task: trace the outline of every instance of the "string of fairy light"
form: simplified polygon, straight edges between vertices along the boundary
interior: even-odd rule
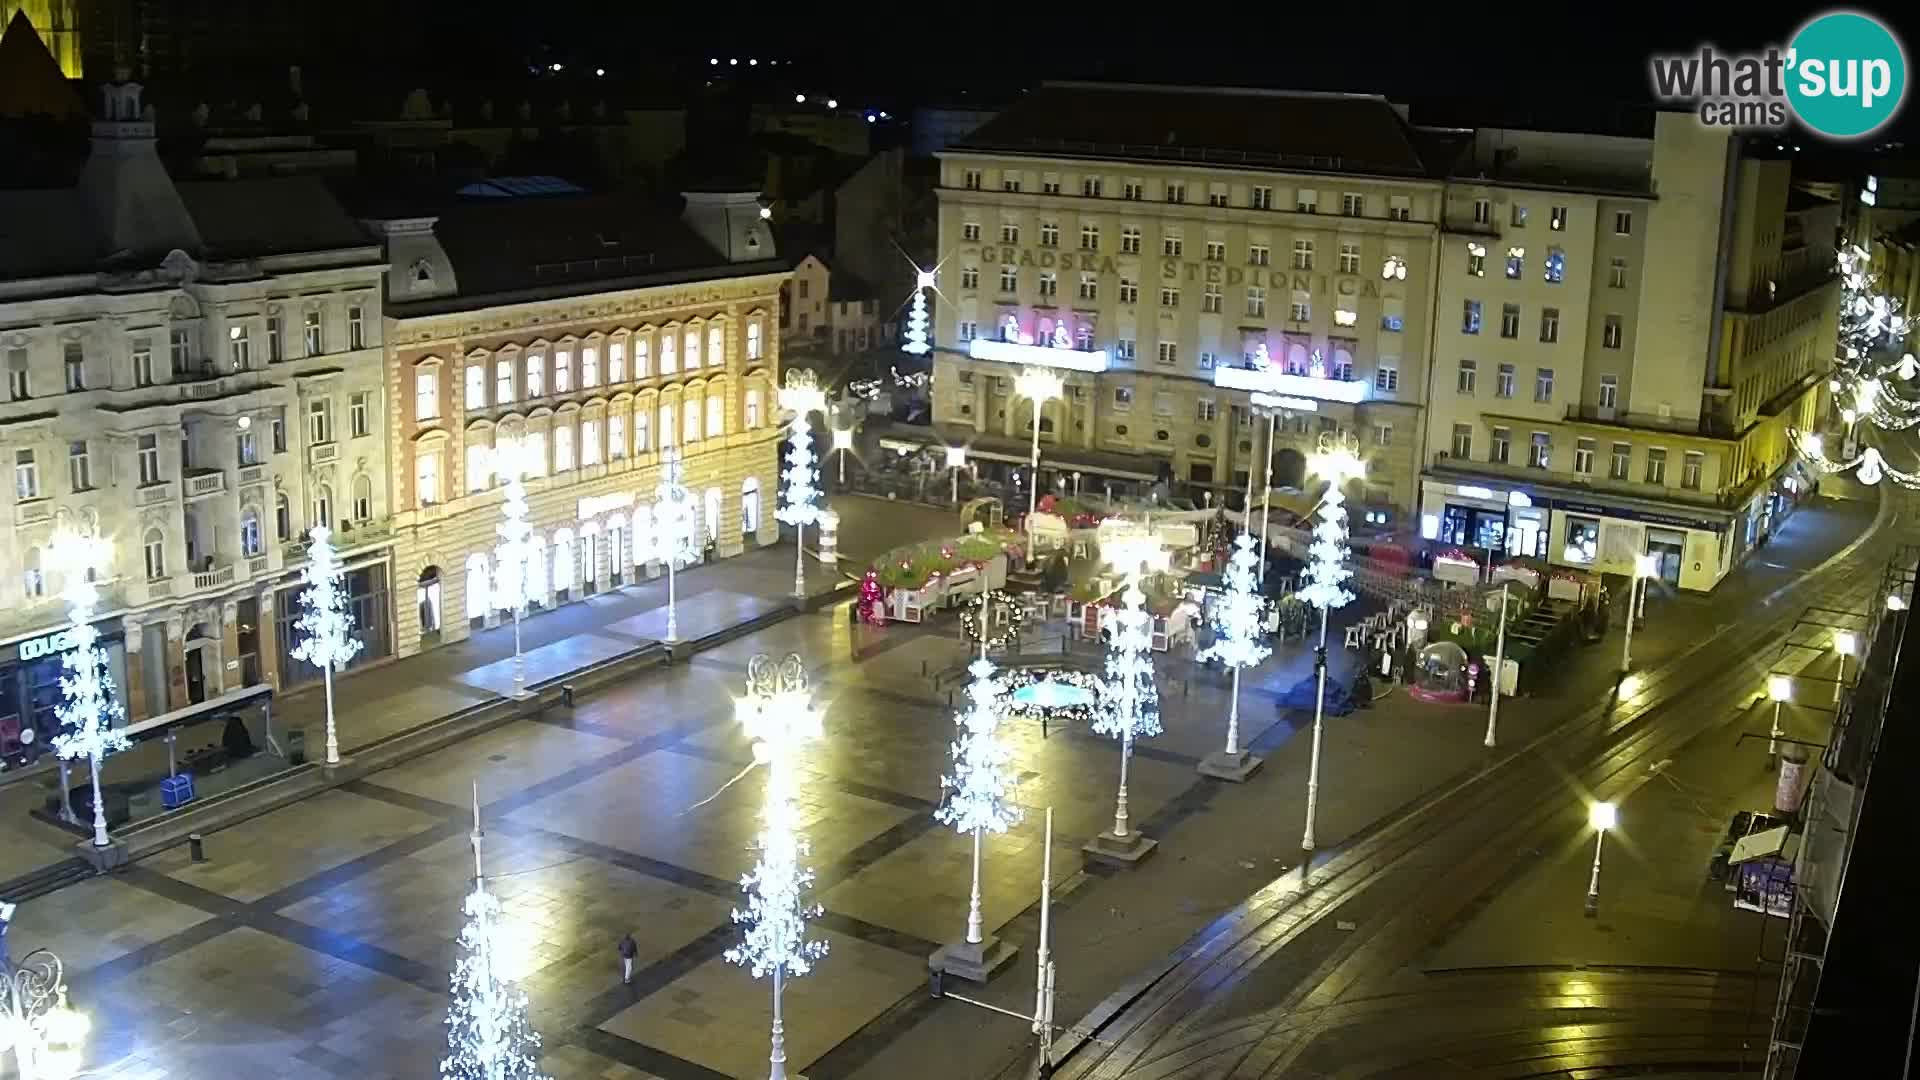
[[[1920,376],[1920,362],[1905,348],[1911,326],[1901,301],[1883,292],[1869,252],[1858,245],[1845,245],[1837,257],[1842,296],[1838,318],[1837,350],[1829,382],[1842,422],[1851,429],[1863,422],[1880,431],[1904,431],[1920,425],[1920,400],[1906,396],[1899,386]],[[1893,468],[1875,447],[1863,447],[1849,460],[1829,458],[1818,433],[1791,431],[1796,450],[1817,470],[1828,475],[1852,470],[1862,483],[1877,484],[1884,478],[1909,488],[1920,487],[1920,474]]]

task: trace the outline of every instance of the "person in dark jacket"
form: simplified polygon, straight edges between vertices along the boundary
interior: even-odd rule
[[[637,944],[629,931],[622,937],[617,946],[617,951],[621,961],[623,976],[623,984],[631,985],[634,964],[637,956]]]

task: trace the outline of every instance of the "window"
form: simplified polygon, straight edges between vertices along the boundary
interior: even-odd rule
[[[762,359],[763,353],[763,329],[761,320],[756,318],[748,321],[746,329],[746,340],[747,360],[751,362]]]
[[[1550,403],[1553,397],[1554,385],[1554,370],[1550,368],[1537,368],[1536,373],[1536,380],[1533,400],[1537,403]]]
[[[1404,327],[1404,308],[1402,300],[1390,298],[1382,301],[1382,307],[1381,330],[1389,332],[1401,332]]]
[[[1265,186],[1254,186],[1249,189],[1249,207],[1256,209],[1271,210],[1273,206],[1273,188]]]
[[[1628,259],[1623,256],[1615,256],[1610,259],[1609,278],[1608,283],[1610,288],[1621,289],[1625,288],[1627,284]]]
[[[1467,246],[1467,271],[1469,275],[1477,277],[1484,277],[1485,271],[1486,248],[1482,244],[1470,242]]]
[[[1389,219],[1395,221],[1408,221],[1411,217],[1411,206],[1409,196],[1389,196]]]
[[[1292,322],[1300,323],[1309,322],[1312,318],[1311,305],[1304,292],[1296,291],[1290,303],[1289,318]],[[1250,296],[1249,300],[1250,306],[1253,300]],[[1265,306],[1262,306],[1262,314]]]
[[[1138,286],[1136,282],[1124,277],[1119,281],[1119,301],[1124,304],[1136,304],[1138,299]]]
[[[1047,298],[1056,297],[1058,292],[1058,277],[1055,271],[1043,271],[1039,276],[1039,296]]]
[[[547,359],[545,353],[532,353],[527,356],[525,362],[525,381],[527,397],[532,400],[546,395]]]
[[[1463,334],[1477,334],[1481,331],[1482,315],[1482,306],[1480,301],[1474,300],[1465,300],[1463,308]]]
[[[552,430],[553,454],[553,469],[556,474],[571,471],[574,467],[574,444],[575,432],[570,419],[559,419]]]
[[[1472,426],[1464,423],[1455,423],[1453,427],[1451,446],[1451,456],[1457,459],[1466,460],[1471,458],[1472,442]]]
[[[725,416],[725,398],[716,393],[708,396],[706,400],[706,414],[705,433],[708,438],[722,437],[726,433]]]
[[[26,598],[33,599],[44,597],[46,585],[41,553],[38,547],[28,546],[24,554],[23,587]]]
[[[999,288],[1002,293],[1012,293],[1017,291],[1018,280],[1016,268],[1010,266],[1003,266],[1000,271]]]
[[[1045,247],[1057,247],[1059,242],[1059,227],[1057,222],[1051,221],[1043,221],[1040,226],[1040,232],[1039,245]]]
[[[1599,383],[1598,404],[1601,409],[1616,409],[1618,393],[1618,380],[1616,375],[1602,375]]]
[[[581,384],[583,388],[594,388],[600,385],[600,376],[598,350],[588,345],[581,350]]]
[[[696,442],[703,438],[702,424],[701,398],[693,397],[684,400],[682,408],[683,415],[681,435],[684,443]]]
[[[1551,453],[1551,442],[1550,435],[1545,432],[1533,432],[1531,436],[1529,454],[1529,467],[1540,469],[1549,469]]]
[[[1665,448],[1649,448],[1647,459],[1645,477],[1645,482],[1651,484],[1665,484],[1665,468],[1667,453]]]
[[[137,440],[137,466],[140,486],[150,486],[161,482],[160,463],[157,435],[140,435]]]
[[[1210,240],[1206,242],[1204,259],[1209,262],[1224,262],[1226,246],[1224,241]]]
[[[1003,187],[1003,191],[1007,192],[1016,193],[1020,192],[1022,188],[1022,181],[1019,177],[1005,176],[1002,181]]]
[[[670,375],[676,373],[679,369],[677,351],[678,335],[670,328],[662,334],[660,341],[660,375]]]
[[[1582,437],[1577,439],[1574,460],[1574,472],[1581,475],[1591,475],[1593,467],[1596,446],[1595,439]]]
[[[1604,348],[1616,350],[1622,348],[1623,329],[1621,316],[1611,314],[1604,316],[1603,325],[1602,343]]]
[[[598,465],[602,459],[601,431],[599,422],[592,419],[583,419],[581,423],[580,444],[580,462],[582,466]]]
[[[1523,204],[1515,203],[1511,205],[1510,216],[1511,227],[1518,228],[1523,228],[1527,225],[1528,213],[1527,207]]]
[[[965,222],[962,228],[963,240],[969,242],[978,242],[981,237],[981,225],[977,222]],[[802,280],[800,296],[804,299],[807,295],[807,282]]]
[[[250,429],[238,432],[236,436],[236,459],[241,467],[245,467],[258,464],[260,460],[255,432]]]
[[[248,369],[250,358],[250,339],[246,328],[238,325],[228,327],[229,361],[231,371],[242,371]],[[74,347],[69,346],[70,369],[74,354]]]
[[[330,401],[326,399],[316,399],[309,402],[308,414],[309,424],[309,444],[322,444],[332,441],[332,433]]]
[[[1309,214],[1317,212],[1317,192],[1311,189],[1301,189],[1296,192],[1296,212]]]
[[[1515,392],[1516,372],[1515,365],[1511,363],[1503,363],[1498,365],[1496,379],[1496,398],[1512,398]]]
[[[1375,388],[1378,392],[1386,394],[1396,394],[1398,386],[1398,376],[1397,363],[1382,359],[1376,366],[1375,379]]]
[[[156,379],[153,352],[150,342],[143,338],[134,342],[132,352],[133,375],[135,386],[144,387],[155,385]]]
[[[1558,338],[1559,316],[1559,309],[1549,307],[1542,310],[1540,329],[1540,342],[1545,343],[1556,343]]]
[[[1017,244],[1019,240],[1019,227],[1017,223],[1003,222],[1000,228],[1000,239],[1003,244]]]
[[[266,323],[269,363],[281,363],[285,358],[283,336],[284,338],[283,317],[277,314],[268,316]]]
[[[309,310],[304,313],[304,354],[308,356],[321,355],[324,350],[324,342],[321,311]]]
[[[351,394],[349,411],[351,436],[355,438],[367,437],[371,432],[370,418],[371,392],[362,391]]]
[[[659,407],[658,414],[659,444],[662,450],[678,445],[675,437],[676,423],[676,416],[675,407],[671,404],[663,404]]]
[[[1544,275],[1547,282],[1553,284],[1558,284],[1564,282],[1565,260],[1564,252],[1558,248],[1550,248],[1546,258]]]
[[[979,272],[978,267],[972,266],[962,267],[960,284],[962,289],[970,290],[978,288]]]
[[[158,528],[146,530],[143,539],[144,567],[148,580],[156,580],[164,578],[166,574],[163,534]]]
[[[977,322],[972,320],[962,320],[957,325],[957,335],[960,341],[965,342],[972,341],[977,335]]]
[[[1085,301],[1093,301],[1098,299],[1097,275],[1090,273],[1083,273],[1079,275],[1078,288],[1078,298]]]
[[[417,367],[415,378],[415,413],[417,422],[425,422],[437,419],[439,415],[438,393],[439,369],[436,365]]]
[[[496,385],[495,404],[509,404],[515,400],[514,366],[510,360],[501,360],[496,362]],[[528,360],[530,374],[533,369],[533,357]]]
[[[1218,314],[1222,311],[1223,301],[1223,291],[1220,285],[1214,284],[1204,285],[1202,310],[1206,313]]]
[[[1216,365],[1216,356],[1213,352],[1203,351],[1198,354],[1197,361],[1199,368],[1203,370],[1213,370]]]
[[[1167,182],[1164,187],[1165,201],[1169,203],[1185,203],[1186,185],[1182,182]]]
[[[313,517],[313,523],[331,528],[333,524],[332,511],[332,490],[330,486],[323,484],[318,487],[314,500]]]
[[[1129,411],[1133,400],[1133,390],[1129,387],[1115,387],[1113,395],[1113,404],[1116,411]]]
[[[1624,481],[1628,479],[1630,463],[1631,447],[1630,443],[1614,442],[1611,447],[1609,478],[1613,480]]]
[[[243,556],[250,558],[256,557],[263,552],[263,539],[259,515],[251,506],[242,510],[240,518],[240,539]]]
[[[469,444],[466,449],[466,491],[470,494],[484,491],[490,483],[492,452],[490,448],[477,444]]]
[[[1292,257],[1293,269],[1305,271],[1313,269],[1314,257],[1314,245],[1311,239],[1298,239],[1293,242],[1292,249],[1293,253]]]
[[[440,450],[419,452],[416,456],[415,466],[416,498],[417,504],[423,506],[441,502],[440,473]]]
[[[963,186],[968,190],[981,190],[982,184],[982,171],[978,169],[966,169],[963,173]]]
[[[1681,484],[1683,489],[1696,491],[1700,489],[1701,485],[1704,462],[1704,453],[1695,451],[1686,451],[1683,458],[1683,470]]]
[[[1196,421],[1209,424],[1217,419],[1217,404],[1214,400],[1202,398],[1196,401]]]
[[[1355,193],[1344,193],[1342,201],[1342,215],[1350,217],[1359,217],[1364,215],[1365,198],[1363,194]]]
[[[1554,231],[1564,231],[1567,223],[1567,207],[1556,206],[1550,209],[1550,229]]]
[[[1263,244],[1250,244],[1248,248],[1248,264],[1255,266],[1266,266],[1270,264],[1271,257],[1270,246]]]
[[[1163,255],[1170,257],[1180,257],[1183,252],[1183,237],[1177,232],[1170,231],[1163,234]]]
[[[1509,463],[1510,455],[1511,431],[1504,427],[1494,427],[1492,431],[1492,443],[1489,462],[1504,464]]]
[[[486,406],[485,370],[481,363],[471,363],[464,368],[464,407],[469,410],[481,409]]]
[[[573,388],[573,359],[571,349],[557,349],[554,354],[552,373],[552,393],[564,395],[571,392]],[[698,341],[696,332],[689,332],[687,343],[688,369],[698,366]]]
[[[1176,344],[1164,341],[1157,344],[1157,358],[1159,363],[1163,365],[1171,365],[1177,362],[1177,348]]]
[[[1378,447],[1390,447],[1393,442],[1393,426],[1389,424],[1375,424],[1374,429],[1374,445]]]
[[[1614,217],[1614,231],[1616,235],[1632,235],[1632,213],[1628,211],[1616,211]]]
[[[1160,291],[1160,305],[1165,308],[1178,308],[1180,301],[1180,289],[1164,287]]]
[[[350,349],[361,349],[366,347],[364,308],[360,304],[349,305],[347,312],[347,320]]]
[[[1048,174],[1043,177],[1042,184],[1042,193],[1046,194],[1057,195],[1061,193],[1061,185],[1056,174]]]
[[[351,511],[355,521],[371,521],[373,508],[372,480],[369,476],[363,474],[355,478],[352,493]]]
[[[651,336],[636,336],[632,339],[633,355],[633,377],[637,379],[651,378]],[[803,322],[801,329],[805,330]]]
[[[1520,325],[1520,307],[1516,304],[1504,304],[1502,310],[1500,336],[1505,339],[1513,339],[1517,338]]]
[[[650,430],[651,412],[645,408],[641,408],[634,413],[634,449],[636,454],[647,452],[650,447]]]
[[[1599,520],[1594,518],[1568,516],[1566,528],[1566,540],[1562,558],[1566,562],[1585,565],[1594,562],[1597,556],[1599,533]]]
[[[1266,297],[1264,287],[1250,286],[1246,290],[1246,314],[1250,317],[1264,317],[1266,313]],[[1295,321],[1300,321],[1297,316]]]
[[[276,539],[283,542],[289,540],[293,534],[293,526],[291,517],[290,502],[286,494],[282,493],[276,496],[275,510],[276,532]]]
[[[1491,223],[1492,217],[1492,204],[1490,199],[1481,198],[1474,201],[1473,208],[1473,221],[1477,224],[1485,225]]]
[[[170,331],[169,338],[170,363],[173,374],[182,375],[189,371],[191,364],[191,339],[189,331],[177,329]]]
[[[1103,180],[1099,177],[1084,177],[1082,183],[1082,192],[1084,197],[1097,198],[1102,196],[1103,190]],[[1129,197],[1137,198],[1137,193]]]
[[[1339,261],[1339,272],[1343,274],[1358,274],[1360,270],[1360,247],[1358,243],[1350,242],[1342,242]]]
[[[1097,224],[1086,223],[1080,226],[1080,249],[1086,251],[1099,251],[1100,230]]]
[[[1208,194],[1208,206],[1223,208],[1228,207],[1228,193],[1224,185],[1212,185]]]
[[[1476,393],[1477,367],[1477,361],[1468,359],[1459,360],[1457,379],[1457,392],[1462,395],[1471,396]]]
[[[92,489],[88,445],[84,440],[69,442],[69,461],[71,489],[77,493]]]
[[[1172,416],[1174,411],[1174,398],[1172,394],[1164,393],[1157,393],[1154,397],[1154,415],[1159,416]]]
[[[544,476],[548,471],[547,437],[545,431],[528,431],[521,440],[521,458],[526,476]]]
[[[627,455],[626,430],[626,418],[621,412],[612,412],[607,419],[607,433],[608,459],[613,460],[623,460]]]
[[[1136,341],[1132,338],[1120,338],[1115,341],[1115,358],[1125,363],[1132,363],[1136,357]]]
[[[1121,254],[1140,254],[1142,246],[1142,230],[1137,226],[1128,225],[1122,227],[1121,236]]]
[[[272,451],[277,454],[285,453],[287,448],[286,432],[287,428],[284,407],[276,410],[270,421]]]
[[[1510,247],[1507,253],[1505,273],[1508,280],[1518,280],[1522,278],[1524,273],[1524,249],[1519,247]]]

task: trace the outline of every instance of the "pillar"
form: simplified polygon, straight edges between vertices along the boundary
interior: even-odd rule
[[[612,587],[611,579],[612,561],[611,546],[612,534],[604,520],[595,522],[596,526],[592,539],[594,543],[592,572],[594,576],[596,592],[604,593]]]
[[[135,617],[122,617],[126,662],[125,684],[120,695],[126,711],[126,719],[129,724],[140,722],[153,715],[147,703],[147,682],[142,661],[143,628]]]
[[[165,622],[167,694],[168,699],[164,704],[164,712],[185,706],[188,696],[184,652],[184,626],[181,614],[177,612],[168,617]]]
[[[257,595],[257,607],[259,623],[256,631],[260,649],[259,660],[261,682],[278,692],[282,687],[281,674],[279,666],[279,615],[276,605],[276,591],[270,588],[261,590]]]
[[[237,600],[227,599],[220,604],[221,626],[221,652],[211,682],[217,685],[219,693],[238,688],[241,681]],[[210,686],[209,697],[218,696]]]

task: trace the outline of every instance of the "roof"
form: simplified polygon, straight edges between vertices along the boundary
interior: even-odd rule
[[[581,194],[585,189],[559,177],[545,175],[522,177],[498,177],[475,182],[459,189],[457,195],[469,197],[508,197],[539,196],[561,194]]]
[[[417,313],[473,307],[476,300],[508,294],[559,296],[602,291],[625,282],[698,280],[788,269],[779,259],[730,264],[676,212],[626,194],[583,194],[507,199],[484,197],[450,200],[418,214],[439,218],[433,230],[453,266],[460,296],[405,305]]]
[[[96,232],[78,188],[0,191],[0,280],[88,272],[99,266]]]
[[[176,182],[176,187],[203,240],[207,258],[220,260],[333,250],[371,245],[376,242],[351,218],[316,176]]]
[[[18,10],[0,37],[0,117],[20,117],[46,115],[62,118],[85,115],[84,106],[23,10]]]
[[[1380,96],[1118,84],[1050,83],[1028,94],[950,148],[955,151],[979,151],[1118,160],[1165,161],[1384,175],[1425,176],[1428,172],[1408,125],[1392,104]]]
[[[875,289],[863,279],[846,269],[830,269],[829,292],[829,300],[836,302],[851,302],[873,300],[877,295]]]

